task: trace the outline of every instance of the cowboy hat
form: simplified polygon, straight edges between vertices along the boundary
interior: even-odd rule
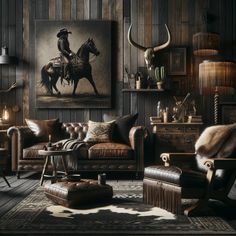
[[[69,31],[65,28],[64,28],[62,29],[57,33],[57,37],[60,37],[62,35],[69,34],[73,33]]]

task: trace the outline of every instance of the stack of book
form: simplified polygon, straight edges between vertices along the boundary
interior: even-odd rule
[[[160,117],[153,117],[155,116],[151,117],[150,118],[151,125],[153,123],[161,123],[162,122],[162,118]]]
[[[192,115],[188,117],[188,123],[202,123],[202,116],[200,115]]]

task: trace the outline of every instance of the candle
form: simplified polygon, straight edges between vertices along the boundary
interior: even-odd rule
[[[166,123],[168,122],[168,115],[167,111],[164,111],[163,114],[163,122]]]
[[[141,87],[141,80],[140,79],[136,81],[136,89],[140,89]]]
[[[49,134],[49,142],[51,142],[51,134]]]

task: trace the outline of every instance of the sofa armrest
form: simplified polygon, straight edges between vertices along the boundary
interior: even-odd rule
[[[17,171],[18,161],[19,160],[23,159],[23,148],[25,148],[25,145],[28,144],[28,145],[31,143],[36,142],[36,138],[32,131],[27,127],[29,126],[12,126],[7,130],[7,134],[8,136],[11,140],[11,145],[12,165],[12,169],[13,171]]]
[[[129,137],[131,148],[134,150],[135,156],[137,163],[137,171],[142,172],[144,169],[144,141],[147,134],[147,132],[145,128],[141,126],[134,126],[136,127],[132,127],[129,133]]]

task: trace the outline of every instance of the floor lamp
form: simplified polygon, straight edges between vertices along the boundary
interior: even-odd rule
[[[214,93],[214,124],[218,124],[219,122],[218,112],[219,104],[219,96],[224,95],[232,95],[235,93],[236,81],[236,63],[227,61],[203,61],[203,62],[199,64],[199,86],[200,94],[203,95],[213,95]]]

